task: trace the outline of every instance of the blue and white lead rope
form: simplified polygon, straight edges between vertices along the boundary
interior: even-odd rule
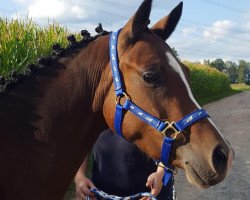
[[[143,197],[147,197],[151,199],[152,200],[157,200],[157,198],[153,195],[152,194],[147,192],[137,193],[137,194],[125,197],[121,197],[113,195],[109,195],[106,193],[96,188],[92,188],[89,190],[95,194],[98,200],[129,200],[138,199]],[[174,185],[173,186],[173,196],[172,200],[177,200],[176,195],[176,193]],[[87,196],[86,199],[87,200],[91,200],[91,197]]]
[[[106,193],[102,191],[97,189],[98,188],[91,188],[90,191],[94,193],[98,200],[130,200],[139,199],[143,197],[147,197],[151,199],[152,200],[157,200],[157,198],[153,195],[152,194],[147,192],[137,193],[137,194],[125,197],[121,197],[113,195],[109,195]],[[91,197],[87,196],[86,200],[91,200]]]

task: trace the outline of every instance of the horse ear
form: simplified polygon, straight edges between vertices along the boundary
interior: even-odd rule
[[[153,25],[153,26],[151,29],[154,33],[164,40],[164,41],[167,40],[172,33],[175,29],[178,23],[182,13],[183,3],[184,2],[180,2],[170,13],[168,16],[166,16]]]
[[[129,41],[134,41],[147,27],[150,21],[149,20],[150,11],[151,11],[152,0],[144,0],[140,6],[135,14],[134,14],[123,28],[120,34],[120,35],[123,40],[124,41],[128,42]]]

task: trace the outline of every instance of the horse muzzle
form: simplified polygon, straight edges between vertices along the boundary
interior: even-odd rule
[[[192,159],[188,161],[185,161],[184,166],[187,178],[191,184],[195,185],[201,188],[207,188],[209,187],[217,184],[224,180],[228,172],[231,167],[234,156],[234,152],[232,148],[230,146],[230,148],[226,150],[219,145],[217,145],[212,152],[211,158],[209,162],[203,159],[204,158],[199,158],[199,155],[197,155]]]

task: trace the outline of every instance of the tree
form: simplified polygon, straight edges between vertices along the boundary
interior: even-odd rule
[[[179,57],[179,55],[176,49],[173,47],[172,50],[174,54],[178,59]]]
[[[203,62],[204,65],[211,66],[211,63],[209,59],[208,60],[204,59]]]
[[[217,59],[213,61],[212,61],[210,65],[215,68],[222,72],[223,71],[226,69],[226,66],[223,60],[219,58],[220,59]]]
[[[231,61],[227,61],[225,62],[226,70],[226,71],[231,82],[232,83],[237,83],[238,75],[237,64]]]
[[[250,85],[250,69],[249,67],[246,71],[245,80],[247,81],[245,83],[248,85]]]
[[[246,82],[245,78],[248,67],[248,63],[244,60],[239,60],[238,75],[238,82],[240,83],[244,83]]]

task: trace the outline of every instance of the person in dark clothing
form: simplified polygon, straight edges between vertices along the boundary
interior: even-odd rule
[[[95,187],[109,194],[121,196],[129,196],[141,192],[150,192],[158,198],[156,199],[169,200],[174,199],[174,187],[173,180],[170,181],[166,187],[162,186],[162,179],[164,172],[163,168],[157,167],[152,159],[148,157],[133,144],[118,136],[108,129],[100,135],[93,148],[93,167],[90,180],[85,176],[88,160],[88,158],[84,160],[83,164],[78,171],[75,177],[76,189],[76,193],[78,200],[84,200],[88,196],[93,196],[89,190],[91,187]]]

